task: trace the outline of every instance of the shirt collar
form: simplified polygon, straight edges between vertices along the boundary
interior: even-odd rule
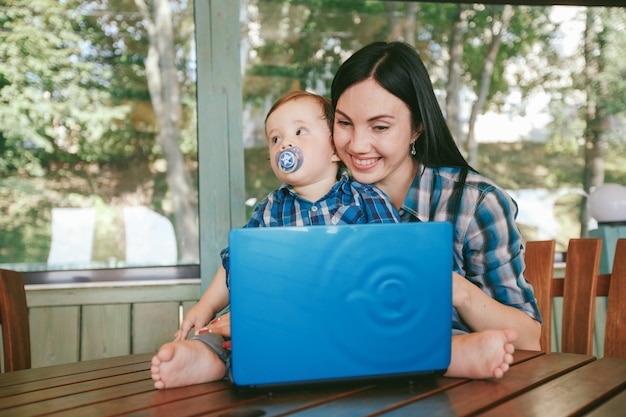
[[[400,216],[403,221],[420,221],[425,222],[429,221],[430,209],[430,196],[432,192],[432,183],[431,179],[434,174],[434,170],[420,164],[418,168],[409,190],[401,207],[399,212]]]

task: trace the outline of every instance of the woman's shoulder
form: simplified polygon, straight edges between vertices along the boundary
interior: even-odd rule
[[[498,185],[495,181],[471,169],[467,173],[464,184],[465,188],[472,188],[482,192],[496,191],[497,192],[504,192],[504,189]],[[441,167],[435,168],[436,172],[436,175],[443,177],[448,181],[456,183],[461,181],[461,177],[462,169],[458,167]]]

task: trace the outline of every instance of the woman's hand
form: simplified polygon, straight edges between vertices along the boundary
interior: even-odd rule
[[[215,333],[224,337],[229,338],[231,334],[230,319],[230,311],[213,320],[206,326],[196,331],[196,335],[208,332],[211,333]]]

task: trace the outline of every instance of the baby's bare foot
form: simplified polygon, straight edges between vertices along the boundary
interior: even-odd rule
[[[513,360],[514,347],[513,343],[517,337],[516,331],[509,329],[491,330],[454,336],[452,338],[452,352],[450,365],[445,375],[451,377],[470,378],[474,379],[501,378],[508,369]]]
[[[179,387],[222,379],[226,372],[225,365],[212,350],[198,340],[184,340],[164,344],[152,359],[151,364],[151,374],[155,388],[159,389]]]

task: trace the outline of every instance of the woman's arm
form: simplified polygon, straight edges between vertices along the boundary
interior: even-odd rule
[[[462,276],[455,272],[453,276],[453,304],[466,325],[473,331],[508,328],[515,330],[518,337],[514,344],[516,348],[530,350],[541,350],[539,341],[541,329],[540,323],[521,310],[501,303],[488,295]]]
[[[472,215],[465,217],[468,221],[466,231],[461,242],[462,263],[458,265],[453,281],[453,303],[464,324],[472,330],[512,328],[519,334],[514,346],[521,349],[540,350],[539,340],[541,328],[540,316],[531,287],[522,275],[525,268],[522,236],[516,223],[517,205],[507,193],[495,186],[483,188]]]

